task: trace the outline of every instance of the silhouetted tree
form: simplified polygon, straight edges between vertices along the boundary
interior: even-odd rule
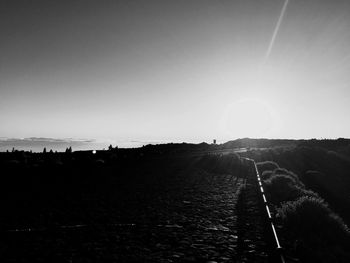
[[[72,148],[71,147],[67,147],[65,151],[65,153],[72,153]]]
[[[44,154],[47,153],[46,147],[44,147],[43,152]]]

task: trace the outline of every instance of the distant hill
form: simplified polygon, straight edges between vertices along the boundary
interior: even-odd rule
[[[302,140],[282,139],[259,139],[241,138],[243,139],[238,139],[226,142],[220,146],[225,149],[234,148],[266,148],[273,147],[292,146],[296,146],[302,142]]]
[[[301,139],[297,140],[293,139],[264,139],[266,138],[259,139],[244,138],[240,139],[229,141],[220,145],[220,148],[226,149],[235,148],[260,148],[283,147],[303,146],[312,147],[318,147],[325,148],[331,150],[340,149],[338,148],[348,147],[350,144],[350,139],[343,138],[333,139],[308,139],[310,140]]]

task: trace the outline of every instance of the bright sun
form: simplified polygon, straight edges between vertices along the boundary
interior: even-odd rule
[[[260,138],[267,137],[271,136],[276,127],[276,113],[269,104],[264,101],[260,99],[252,98],[247,98],[236,101],[228,105],[222,117],[221,124],[221,128],[224,135],[230,138],[245,138],[243,137]]]

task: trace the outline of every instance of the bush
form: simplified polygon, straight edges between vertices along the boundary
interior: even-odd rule
[[[292,177],[299,183],[301,183],[301,181],[299,179],[298,175],[297,175],[291,171],[288,170],[284,168],[278,168],[274,169],[273,173],[275,174],[279,174],[288,175]]]
[[[287,202],[282,205],[278,212],[282,219],[285,226],[289,228],[298,236],[310,243],[315,241],[324,243],[339,243],[340,240],[344,240],[349,238],[349,232],[347,227],[339,216],[332,212],[332,211],[324,200],[318,197],[303,196],[295,201]]]
[[[266,191],[268,192],[269,196],[269,198],[273,203],[278,204],[281,202],[294,200],[295,199],[303,195],[303,189],[297,184],[295,179],[292,177],[288,175],[278,174],[276,175],[272,174],[270,178],[264,182]]]
[[[320,196],[315,192],[314,191],[301,188],[300,187],[301,195],[302,196],[309,197],[320,198]]]
[[[311,170],[309,170],[305,172],[304,177],[303,176],[306,185],[310,185],[318,191],[321,189],[319,188],[327,188],[327,186],[331,185],[332,182],[329,182],[329,178],[322,173],[317,171]]]
[[[304,196],[295,201],[288,202],[283,204],[282,205],[278,212],[282,219],[285,226],[294,236],[297,254],[301,261],[302,262],[350,262],[350,253],[348,252],[350,247],[350,236],[349,231],[343,220],[330,209],[323,199],[314,197]]]
[[[264,162],[259,164],[258,168],[261,173],[269,201],[276,205],[278,214],[284,227],[290,235],[290,240],[293,240],[297,255],[302,262],[350,262],[350,233],[344,221],[329,208],[327,203],[316,193],[310,190],[305,189],[305,185],[301,181],[297,175],[286,169],[278,167],[271,169],[271,167],[278,165],[273,162]],[[303,177],[306,185],[319,185],[318,189],[326,189],[333,181],[326,181],[324,174],[314,171],[307,171]]]
[[[261,174],[265,171],[272,171],[278,168],[279,168],[278,164],[274,162],[270,161],[265,161],[263,162],[259,162],[256,164],[259,172],[259,174]]]
[[[262,181],[263,180],[267,180],[273,175],[273,171],[267,170],[263,172],[261,176]]]

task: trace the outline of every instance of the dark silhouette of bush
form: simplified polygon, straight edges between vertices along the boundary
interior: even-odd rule
[[[290,176],[296,180],[296,182],[301,183],[300,179],[299,181],[299,176],[294,173],[293,172],[288,170],[284,168],[277,168],[272,172],[275,174],[282,174]]]
[[[311,259],[314,262],[349,262],[350,254],[346,251],[349,247],[350,235],[348,227],[344,223],[342,219],[331,210],[322,198],[304,196],[296,200],[284,203],[281,207],[278,212],[284,224],[294,236],[297,241],[298,249],[300,254],[299,257],[304,261],[309,263]]]
[[[300,180],[304,183],[307,188],[316,192],[329,203],[333,210],[340,214],[346,223],[350,225],[350,199],[348,198],[350,185],[350,151],[349,140],[339,139],[337,140],[309,140],[302,143],[298,147],[287,149],[281,149],[277,152],[268,150],[262,151],[258,154],[253,151],[251,151],[245,155],[258,161],[270,161],[277,162],[281,166],[299,175]]]
[[[317,194],[311,191],[305,189],[304,184],[300,181],[298,176],[292,172],[286,169],[282,168],[277,168],[272,171],[265,171],[262,173],[262,177],[265,188],[269,196],[269,198],[273,203],[278,204],[281,202],[295,200],[295,199],[304,195],[311,196],[318,196]]]
[[[261,179],[266,180],[270,178],[273,174],[273,171],[269,170],[264,170],[266,171],[263,171],[261,175]]]
[[[280,174],[272,174],[270,178],[268,180],[264,181],[265,187],[266,190],[269,196],[270,201],[276,204],[278,204],[282,202],[287,201],[293,200],[303,195],[303,190],[301,186],[299,185],[298,184],[294,178],[288,175]]]
[[[265,161],[263,162],[258,162],[257,165],[258,170],[261,175],[264,171],[272,171],[280,167],[279,166],[277,163],[270,161]]]
[[[70,154],[68,153],[72,153],[72,147],[67,147],[65,151],[65,153]]]
[[[325,198],[328,197],[329,193],[328,195],[329,192],[327,188],[333,185],[328,182],[329,180],[329,178],[322,173],[317,171],[309,170],[304,174],[304,176],[303,178],[306,185],[312,185],[312,188],[319,193]]]
[[[349,234],[345,234],[343,219],[335,214],[340,214],[349,225],[350,219],[349,204],[350,168],[350,153],[349,140],[314,140],[302,142],[299,147],[281,148],[277,151],[266,150],[256,151],[249,151],[246,156],[265,163],[269,160],[277,163],[288,170],[281,168],[274,169],[258,166],[269,200],[276,204],[271,208],[287,209],[286,204],[293,204],[297,207],[288,216],[289,220],[282,220],[283,226],[281,232],[285,233],[287,242],[295,242],[301,262],[350,262],[350,256]],[[320,196],[326,200],[327,204],[323,201],[316,201],[311,204],[307,204],[299,200],[321,200]],[[272,179],[276,176],[280,178],[281,174],[289,178]],[[296,202],[301,202],[301,207],[309,207],[302,210]],[[297,213],[299,216],[291,216]],[[322,204],[317,206],[317,202]],[[325,203],[327,208],[323,207]],[[317,210],[322,212],[315,212]]]

